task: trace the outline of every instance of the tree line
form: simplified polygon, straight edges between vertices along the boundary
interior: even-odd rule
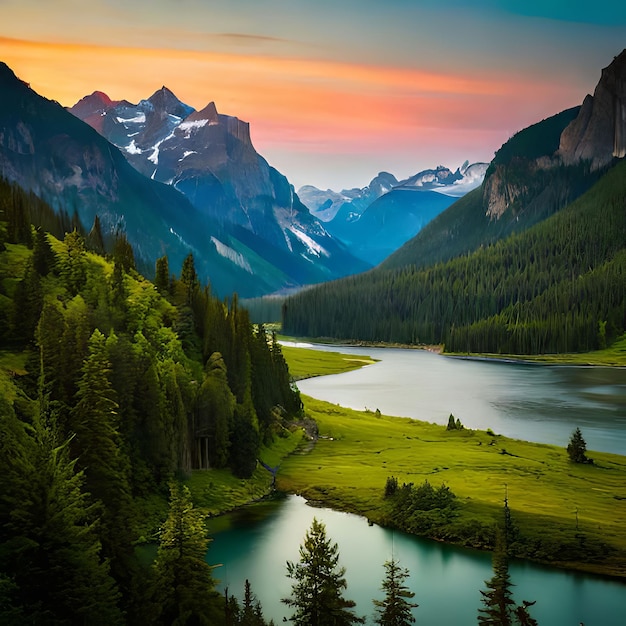
[[[13,364],[0,373],[0,622],[9,624],[146,623],[144,615],[156,615],[154,623],[169,624],[170,611],[153,572],[140,564],[135,545],[146,526],[144,514],[165,498],[171,481],[201,468],[229,468],[236,477],[247,478],[254,471],[261,446],[286,432],[287,423],[300,414],[302,405],[275,337],[269,337],[262,326],[253,326],[235,296],[221,302],[197,278],[192,254],[187,257],[178,277],[171,273],[166,256],[156,263],[156,284],[145,279],[136,269],[133,250],[122,233],[110,241],[103,240],[97,218],[89,232],[17,187],[0,181],[0,354]],[[207,623],[188,616],[180,623]]]
[[[394,269],[379,269],[307,289],[287,299],[283,306],[283,330],[290,335],[415,344],[445,344],[446,351],[531,354],[587,351],[604,348],[626,331],[626,175],[626,164],[622,163],[612,169],[588,192],[566,208],[528,230],[448,261],[423,268],[410,265]]]

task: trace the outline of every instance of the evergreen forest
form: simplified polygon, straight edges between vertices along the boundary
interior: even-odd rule
[[[426,267],[411,265],[387,269],[384,265],[369,272],[307,289],[287,299],[283,306],[283,331],[289,335],[412,344],[444,344],[446,351],[459,353],[536,354],[591,351],[604,348],[626,331],[626,163],[621,162],[612,168],[588,191],[559,212],[528,229],[443,262]]]
[[[224,614],[224,599],[214,591],[214,580],[205,559],[208,542],[202,516],[193,509],[188,489],[179,483],[195,469],[227,468],[240,480],[252,476],[261,447],[286,434],[289,424],[303,409],[277,341],[260,326],[253,326],[235,296],[224,302],[212,296],[209,285],[200,285],[190,253],[176,277],[163,256],[156,263],[154,284],[136,272],[133,250],[123,235],[104,241],[97,217],[88,233],[75,217],[56,212],[33,195],[0,180],[0,474],[0,621],[4,624],[216,624]],[[169,497],[169,513],[158,534],[159,550],[152,568],[141,564],[137,550],[147,513],[162,506],[166,515]]]

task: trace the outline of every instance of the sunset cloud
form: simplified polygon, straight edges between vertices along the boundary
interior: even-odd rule
[[[141,100],[165,84],[183,101],[199,109],[214,100],[219,111],[249,121],[255,148],[297,185],[308,183],[342,186],[367,182],[378,170],[396,167],[398,176],[436,165],[435,160],[453,168],[459,160],[487,160],[515,131],[582,101],[626,39],[619,10],[614,24],[599,10],[592,17],[578,6],[575,22],[553,7],[548,13],[537,3],[479,1],[471,5],[453,0],[445,15],[433,5],[393,0],[383,6],[370,0],[322,0],[314,5],[300,0],[236,1],[158,0],[94,0],[87,9],[75,0],[3,0],[0,28],[0,58],[42,95],[68,106],[97,89],[114,99]],[[357,160],[363,170],[357,181],[352,167]],[[341,158],[351,158],[342,169]]]

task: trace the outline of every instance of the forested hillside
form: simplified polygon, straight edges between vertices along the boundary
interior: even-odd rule
[[[443,343],[448,351],[534,354],[539,353],[588,351],[602,347],[623,333],[626,327],[626,163],[620,162],[589,191],[563,210],[528,230],[449,261],[424,268],[412,266],[387,270],[376,270],[304,291],[288,299],[283,308],[283,328],[286,333],[301,336],[413,343]]]
[[[591,170],[587,162],[565,165],[553,158],[562,132],[576,115],[580,106],[562,112],[518,132],[497,151],[488,169],[482,186],[463,197],[434,219],[414,238],[380,264],[386,270],[412,265],[424,267],[475,251],[481,246],[489,245],[514,233],[520,233],[562,209],[589,189],[606,170]]]
[[[105,256],[97,219],[90,234],[71,227],[72,220],[16,187],[0,181],[0,522],[0,612],[3,623],[59,624],[64,623],[106,624],[151,622],[168,623],[167,595],[150,580],[147,568],[140,568],[133,548],[139,537],[140,510],[154,498],[166,498],[169,481],[193,469],[229,467],[237,477],[248,478],[256,466],[259,448],[283,430],[286,420],[299,414],[302,406],[277,343],[268,339],[263,328],[251,326],[247,313],[236,301],[220,302],[198,281],[192,255],[186,259],[178,277],[171,275],[166,256],[157,261],[155,285],[136,272],[132,248],[122,235],[109,255]]]

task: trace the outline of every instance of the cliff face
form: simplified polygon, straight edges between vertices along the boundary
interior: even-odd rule
[[[626,49],[608,66],[603,69],[601,77],[593,96],[587,95],[578,116],[563,132],[560,143],[559,154],[564,164],[575,164],[582,160],[589,161],[594,169],[607,165],[615,158],[623,158],[626,154]]]

